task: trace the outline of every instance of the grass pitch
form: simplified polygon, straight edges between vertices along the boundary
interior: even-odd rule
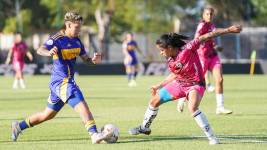
[[[267,76],[259,75],[252,77],[245,75],[224,75],[225,106],[235,112],[231,115],[225,116],[219,116],[215,115],[215,94],[206,92],[201,104],[200,109],[206,114],[213,129],[222,143],[221,145],[210,146],[203,134],[187,110],[181,114],[176,111],[176,102],[170,102],[161,106],[159,113],[152,125],[152,133],[149,137],[144,135],[134,136],[128,135],[128,128],[138,126],[141,122],[150,97],[150,86],[160,81],[165,77],[159,76],[146,76],[138,78],[138,85],[135,89],[127,87],[127,82],[124,76],[77,76],[76,80],[81,89],[88,104],[94,116],[99,129],[105,124],[112,123],[118,126],[120,130],[120,136],[117,144],[107,144],[93,145],[78,115],[67,104],[54,119],[24,131],[17,142],[12,142],[10,138],[10,125],[12,120],[21,120],[33,113],[41,111],[45,108],[47,99],[49,92],[48,88],[49,76],[26,76],[27,89],[23,90],[11,90],[13,78],[0,76],[0,149],[7,150],[23,149],[28,150],[45,150],[90,149],[101,150],[99,149],[120,150],[158,150],[184,149],[191,150],[227,149],[238,150],[252,149],[255,150],[265,150],[267,146]]]

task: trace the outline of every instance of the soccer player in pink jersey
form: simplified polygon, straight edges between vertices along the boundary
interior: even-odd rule
[[[231,114],[233,110],[226,109],[224,106],[223,85],[222,67],[221,62],[216,50],[221,48],[216,45],[214,40],[210,39],[203,43],[198,50],[199,57],[202,65],[203,71],[204,74],[208,73],[209,70],[212,74],[215,80],[215,84],[216,102],[217,103],[216,114]],[[215,30],[216,28],[214,24],[213,25],[212,20],[214,16],[214,9],[210,7],[206,7],[203,11],[202,17],[203,19],[198,25],[195,35],[195,39],[196,38],[202,35]]]
[[[13,89],[17,89],[18,87],[18,83],[19,83],[21,88],[25,89],[26,87],[24,81],[23,74],[24,62],[25,64],[24,60],[25,54],[29,59],[31,61],[33,60],[33,56],[32,55],[28,50],[28,48],[26,44],[22,39],[22,37],[21,33],[17,32],[15,35],[15,40],[14,44],[10,50],[9,51],[8,56],[6,62],[6,64],[9,64],[11,60],[11,56],[12,58],[12,60],[13,68],[15,72],[15,78],[13,84]]]
[[[222,67],[220,59],[217,53],[217,51],[221,51],[222,48],[216,45],[214,39],[210,39],[202,43],[197,51],[199,55],[200,60],[203,70],[203,74],[207,77],[209,70],[212,74],[215,80],[215,85],[216,101],[217,105],[216,110],[216,114],[231,114],[233,110],[226,109],[224,106],[223,86]],[[214,14],[214,9],[210,7],[208,7],[203,10],[202,19],[199,23],[195,34],[195,38],[197,38],[200,36],[213,31],[217,29],[216,28],[212,21]],[[183,100],[177,102],[177,108],[178,112],[183,110],[184,103],[183,105]],[[210,88],[209,82],[207,82],[207,78],[206,77],[207,88]]]
[[[163,34],[156,42],[157,48],[159,49],[162,56],[166,57],[169,69],[171,73],[167,76],[165,80],[156,85],[153,85],[151,88],[152,97],[149,103],[149,105],[145,113],[143,122],[140,126],[130,129],[129,132],[132,135],[144,134],[149,135],[151,132],[150,126],[157,115],[159,108],[159,106],[167,102],[178,99],[184,97],[188,98],[188,107],[189,111],[199,127],[203,130],[209,141],[209,145],[218,144],[219,142],[212,130],[203,112],[199,111],[199,106],[205,90],[205,82],[201,64],[198,55],[197,50],[202,43],[215,37],[223,34],[230,33],[239,33],[242,28],[238,26],[232,26],[228,28],[220,29],[215,30],[206,34],[202,35],[187,43],[185,41],[188,37],[174,33],[167,34]]]

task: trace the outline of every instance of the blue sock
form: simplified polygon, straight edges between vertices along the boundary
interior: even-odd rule
[[[134,73],[134,79],[136,79],[138,72],[136,70]]]
[[[89,129],[88,127],[88,131],[91,135],[93,133],[97,133],[97,129],[96,125],[91,126]]]
[[[97,129],[96,125],[94,120],[90,120],[86,122],[88,123],[85,124],[86,131],[87,130],[90,135],[94,135],[93,134],[98,132]]]
[[[131,81],[132,77],[132,73],[127,73],[128,82],[129,81]]]
[[[29,126],[26,122],[25,119],[23,122],[22,120],[19,124],[20,129],[23,130],[27,128],[29,128]]]

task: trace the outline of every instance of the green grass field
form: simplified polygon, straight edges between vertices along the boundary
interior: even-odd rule
[[[222,143],[221,145],[210,146],[207,141],[187,110],[181,114],[176,111],[176,102],[170,102],[161,106],[159,114],[152,125],[152,134],[149,136],[129,136],[128,129],[136,126],[141,123],[150,95],[150,86],[161,81],[164,77],[147,76],[138,78],[138,87],[134,88],[127,87],[127,82],[124,76],[77,76],[76,81],[82,90],[91,110],[95,117],[96,122],[99,128],[105,124],[112,123],[118,126],[120,130],[120,136],[117,144],[107,144],[93,145],[78,115],[70,107],[66,105],[54,119],[29,129],[24,132],[19,138],[17,142],[12,142],[10,138],[10,125],[12,120],[21,120],[32,113],[43,110],[46,105],[46,100],[49,93],[48,86],[49,76],[26,76],[27,89],[23,90],[12,90],[11,86],[14,78],[0,76],[0,149],[7,150],[25,149],[26,150],[38,150],[42,149],[46,150],[89,149],[130,150],[149,149],[154,150],[189,149],[200,150],[218,149],[241,150],[263,150],[267,148],[267,76],[259,75],[252,77],[245,75],[224,75],[225,91],[225,106],[230,109],[234,110],[234,114],[227,116],[219,116],[215,115],[215,97],[214,93],[205,93],[200,109],[206,114],[215,132]]]

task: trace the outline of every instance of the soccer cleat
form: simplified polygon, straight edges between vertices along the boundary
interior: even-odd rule
[[[13,121],[11,125],[12,135],[11,133],[11,138],[14,142],[17,141],[18,136],[20,136],[18,135],[22,133],[22,132],[19,126],[19,122],[15,121],[14,122]]]
[[[223,115],[232,114],[233,112],[233,111],[228,109],[222,108],[217,108],[216,110],[216,114],[219,115]]]
[[[131,80],[128,84],[129,87],[136,87],[137,85],[136,81],[135,80]]]
[[[209,92],[213,92],[215,89],[215,87],[211,85],[208,85],[207,88],[208,93]]]
[[[149,128],[142,128],[141,125],[135,128],[133,128],[129,130],[129,134],[134,135],[135,135],[141,134],[150,135],[151,131],[151,129]]]
[[[181,100],[180,98],[177,102],[177,111],[181,113],[183,112],[185,104],[185,100],[183,97]]]
[[[209,144],[212,145],[220,144],[219,140],[215,137],[213,137],[209,139]]]
[[[92,144],[99,144],[104,140],[112,136],[112,131],[108,132],[103,133],[105,132],[95,133],[91,135]]]

